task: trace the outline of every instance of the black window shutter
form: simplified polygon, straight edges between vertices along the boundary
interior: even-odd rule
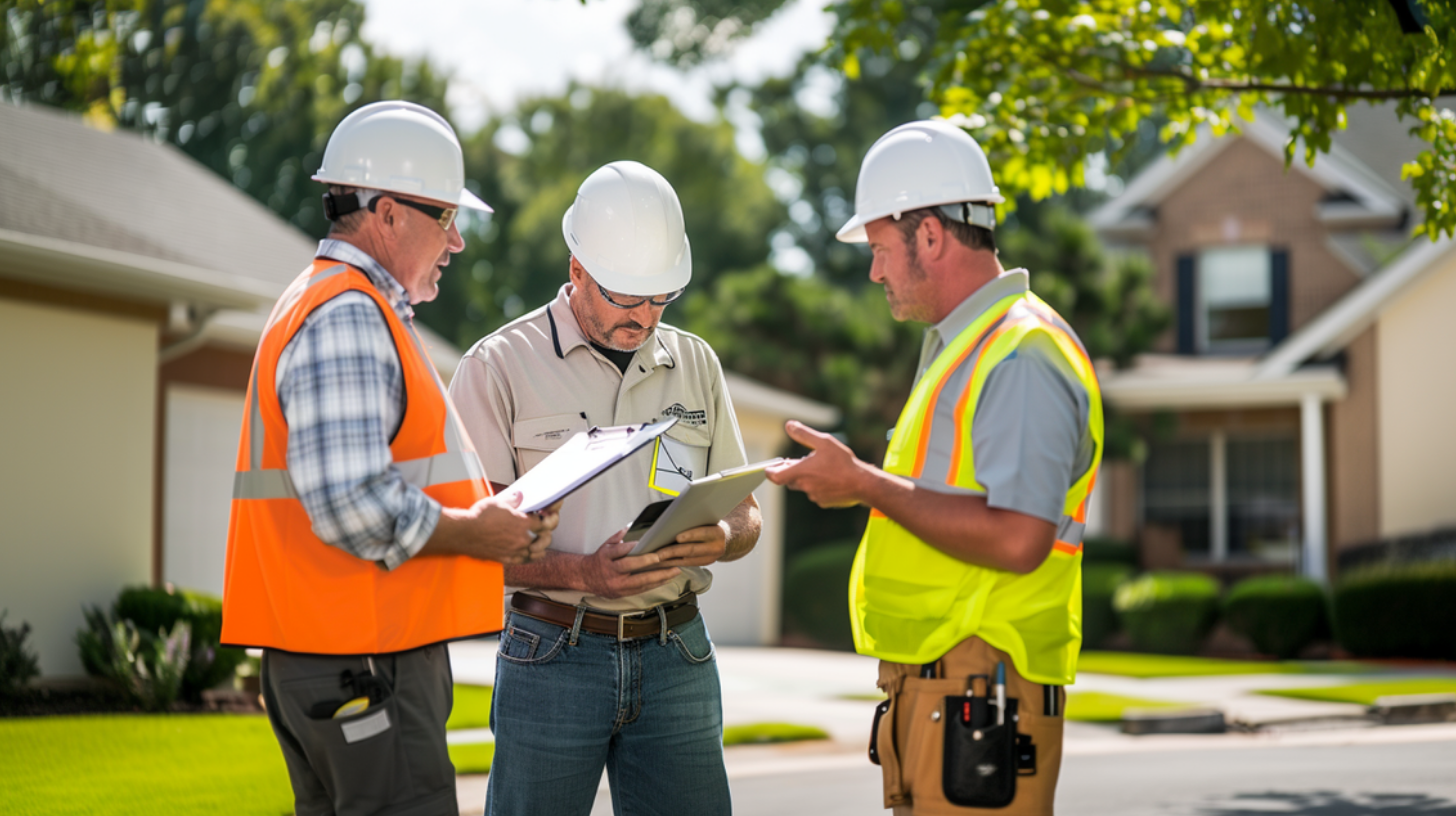
[[[1178,354],[1190,355],[1196,353],[1195,342],[1196,300],[1195,256],[1189,254],[1177,256],[1177,289],[1176,294],[1177,306],[1176,325]]]
[[[1269,330],[1271,346],[1278,344],[1289,335],[1289,254],[1287,250],[1279,249],[1271,251],[1271,265]]]

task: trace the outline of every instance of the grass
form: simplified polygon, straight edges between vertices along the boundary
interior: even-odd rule
[[[817,727],[785,723],[755,723],[742,725],[724,727],[724,746],[729,746],[749,744],[760,744],[829,739],[831,735]]]
[[[454,704],[446,726],[447,730],[455,730],[479,728],[488,728],[493,690],[491,686],[456,684],[454,688]]]
[[[49,816],[63,814],[106,814],[110,816],[204,813],[254,814],[276,816],[293,812],[293,798],[284,762],[267,719],[258,715],[83,715],[0,720],[0,763],[5,781],[0,787],[0,812],[17,816]]]
[[[1121,722],[1125,710],[1129,708],[1163,708],[1174,709],[1191,707],[1190,704],[1130,697],[1107,693],[1086,691],[1088,692],[1068,692],[1064,719],[1085,722]]]
[[[1456,693],[1456,679],[1410,679],[1371,683],[1363,683],[1319,688],[1262,690],[1260,694],[1315,701],[1374,705],[1377,699],[1384,696],[1443,693]]]
[[[1091,651],[1080,654],[1077,671],[1142,678],[1261,674],[1300,674],[1367,673],[1381,670],[1370,665],[1351,661],[1314,662],[1310,661],[1247,661],[1136,653]]]
[[[466,744],[453,744],[448,746],[450,757],[457,774],[484,774],[489,772],[496,746],[490,742]]]

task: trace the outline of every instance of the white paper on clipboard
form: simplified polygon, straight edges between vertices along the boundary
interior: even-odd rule
[[[503,491],[520,493],[523,499],[517,508],[525,513],[543,509],[564,497],[657,438],[678,420],[675,416],[655,423],[597,428],[578,433]]]

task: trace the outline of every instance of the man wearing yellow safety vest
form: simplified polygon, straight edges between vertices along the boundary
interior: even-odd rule
[[[289,286],[271,313],[256,355],[245,409],[232,504],[223,607],[223,644],[263,648],[261,680],[267,713],[284,755],[299,814],[458,814],[454,777],[444,735],[453,693],[446,641],[500,631],[503,617],[503,565],[529,562],[549,547],[557,506],[532,516],[515,509],[520,497],[494,498],[480,461],[413,326],[411,304],[434,299],[442,270],[465,245],[454,220],[459,207],[490,208],[464,187],[462,152],[452,127],[435,112],[408,102],[380,102],[360,108],[342,121],[329,139],[316,179],[329,185],[323,208],[332,225],[312,264]]]
[[[928,323],[915,387],[889,439],[883,470],[863,462],[835,438],[790,421],[786,431],[812,453],[770,471],[772,481],[800,490],[825,508],[866,504],[873,510],[850,575],[849,604],[857,650],[881,658],[879,685],[889,697],[876,714],[870,754],[883,768],[885,805],[899,814],[955,814],[988,807],[1015,814],[1050,814],[1061,761],[1064,687],[1073,681],[1081,637],[1081,543],[1086,507],[1102,452],[1103,428],[1099,386],[1086,352],[1068,324],[1030,291],[1025,270],[1002,270],[993,240],[994,205],[1002,201],[983,152],[967,133],[941,120],[898,126],[878,140],[864,158],[856,190],[856,214],[837,234],[843,242],[868,242],[873,255],[870,279],[883,285],[894,318]]]

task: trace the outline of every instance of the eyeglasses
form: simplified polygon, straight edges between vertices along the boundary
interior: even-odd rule
[[[607,303],[616,308],[625,310],[637,308],[645,304],[660,308],[666,306],[680,297],[684,293],[685,288],[667,294],[659,298],[642,298],[632,301],[619,301],[620,295],[615,296],[603,287],[600,283],[595,283],[602,297]]]
[[[368,208],[370,212],[375,212],[377,202],[386,197],[401,205],[420,211],[435,220],[443,230],[448,232],[458,212],[458,207],[443,207],[426,204],[393,196],[379,195],[369,201]]]

